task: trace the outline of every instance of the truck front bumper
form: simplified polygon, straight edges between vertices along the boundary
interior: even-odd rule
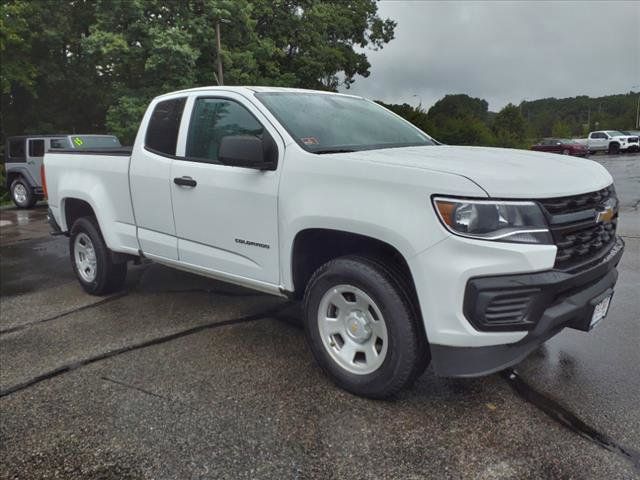
[[[555,270],[519,274],[482,276],[469,278],[466,284],[463,309],[465,317],[476,331],[498,334],[521,329],[523,337],[515,342],[495,345],[475,346],[462,346],[431,343],[432,363],[437,374],[444,376],[477,376],[489,374],[517,364],[544,342],[567,327],[588,331],[596,304],[611,295],[618,276],[616,268],[624,251],[624,241],[618,237],[612,249],[596,264],[577,273],[571,273]],[[514,315],[513,304],[522,305],[521,313]],[[500,313],[502,308],[510,314]]]

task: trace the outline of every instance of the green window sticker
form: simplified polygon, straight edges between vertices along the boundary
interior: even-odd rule
[[[78,146],[82,146],[84,144],[83,140],[79,137],[75,137],[73,140],[74,144]]]

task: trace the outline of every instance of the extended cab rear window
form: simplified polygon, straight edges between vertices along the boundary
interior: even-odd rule
[[[145,147],[155,152],[172,156],[176,154],[176,147],[180,123],[186,100],[186,97],[179,98],[162,101],[156,104],[147,128],[145,139]]]

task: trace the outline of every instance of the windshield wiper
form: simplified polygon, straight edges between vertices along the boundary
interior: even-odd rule
[[[330,148],[317,150],[313,150],[312,153],[319,154],[341,153],[345,153],[354,152],[358,150],[348,148],[338,147],[333,147],[335,148]]]

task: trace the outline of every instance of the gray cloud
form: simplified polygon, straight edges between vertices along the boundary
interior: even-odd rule
[[[379,15],[397,20],[396,38],[381,51],[366,50],[371,66],[369,78],[358,77],[348,92],[393,103],[421,103],[427,108],[447,93],[465,93],[486,99],[492,110],[498,110],[508,103],[547,97],[563,97],[581,95],[596,96],[627,92],[640,84],[640,2],[502,2],[452,2],[382,1],[379,5]]]

